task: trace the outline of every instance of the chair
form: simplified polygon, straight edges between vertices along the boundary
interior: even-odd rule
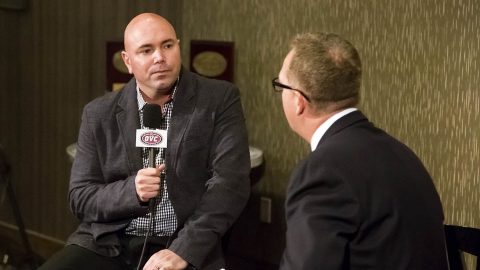
[[[465,227],[453,225],[444,225],[445,231],[447,250],[448,258],[449,262],[450,270],[464,270],[464,259],[462,255],[463,251],[473,255],[477,257],[476,266],[475,270],[480,270],[480,265],[478,259],[480,255],[480,229],[476,228]]]

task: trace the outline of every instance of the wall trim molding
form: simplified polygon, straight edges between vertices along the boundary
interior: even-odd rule
[[[65,241],[31,230],[27,229],[26,232],[30,243],[34,252],[44,258],[47,258],[60,249],[65,246]],[[19,246],[23,246],[18,226],[0,220],[0,236],[17,240]]]

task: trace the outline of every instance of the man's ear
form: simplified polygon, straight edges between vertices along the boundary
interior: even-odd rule
[[[304,97],[297,93],[296,93],[295,97],[296,99],[295,103],[296,109],[295,111],[297,115],[300,115],[304,113],[307,105]]]
[[[125,51],[122,51],[121,54],[123,61],[128,69],[129,74],[132,74],[133,73],[131,67],[130,59],[128,55]]]

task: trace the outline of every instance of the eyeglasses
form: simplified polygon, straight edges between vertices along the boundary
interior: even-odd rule
[[[295,89],[287,85],[283,84],[278,81],[279,78],[277,77],[272,80],[272,82],[273,90],[276,92],[281,92],[285,89],[296,91],[300,93],[308,102],[310,102],[310,98],[303,92],[301,90]]]

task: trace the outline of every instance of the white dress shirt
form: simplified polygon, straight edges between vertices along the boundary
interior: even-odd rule
[[[310,142],[311,146],[311,151],[315,150],[318,144],[325,133],[337,120],[346,115],[354,111],[359,110],[356,108],[347,108],[333,115],[320,125],[314,133],[312,137]]]

